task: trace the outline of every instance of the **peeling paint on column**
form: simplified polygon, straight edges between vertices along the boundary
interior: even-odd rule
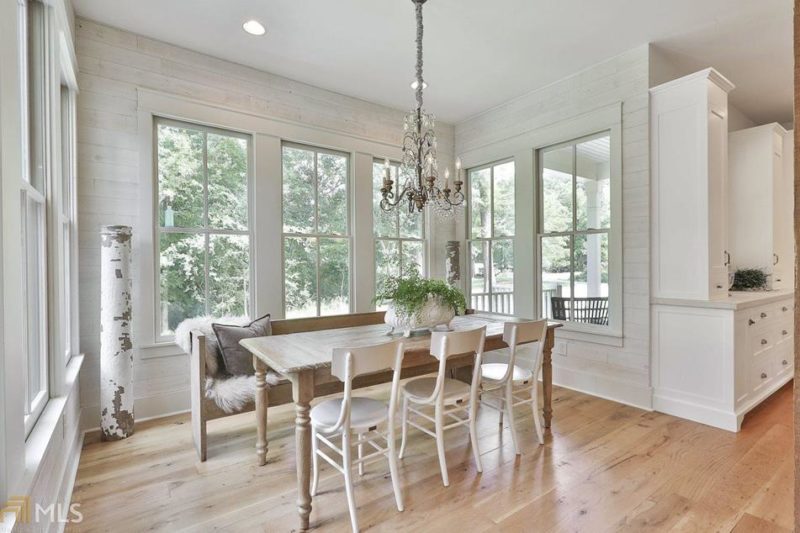
[[[101,233],[101,427],[104,440],[119,440],[132,435],[134,431],[133,378],[133,343],[131,335],[131,281],[130,276],[131,228],[127,226],[103,226]]]
[[[445,270],[447,283],[454,286],[460,279],[460,241],[447,241],[446,247]]]

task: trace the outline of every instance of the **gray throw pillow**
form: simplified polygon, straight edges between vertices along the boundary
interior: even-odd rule
[[[268,314],[263,317],[255,320],[247,326],[241,326],[218,324],[212,324],[227,373],[233,375],[250,375],[254,373],[253,360],[253,355],[238,343],[243,339],[271,335],[270,315]]]

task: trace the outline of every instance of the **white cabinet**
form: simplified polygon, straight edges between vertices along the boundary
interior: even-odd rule
[[[728,93],[734,86],[714,69],[707,69],[651,89],[650,121],[651,165],[651,188],[652,296],[657,297],[705,300],[724,297],[728,290],[727,231]]]
[[[793,284],[792,276],[794,259],[792,226],[793,214],[793,172],[787,172],[793,151],[784,151],[787,133],[778,123],[732,132],[729,137],[729,210],[731,214],[729,226],[729,244],[733,268],[761,268],[771,274],[772,287],[777,289],[790,288]]]
[[[655,410],[732,431],[739,431],[744,415],[793,378],[793,297],[790,290],[758,293],[733,293],[725,301],[691,301],[657,300],[652,307],[653,406]]]

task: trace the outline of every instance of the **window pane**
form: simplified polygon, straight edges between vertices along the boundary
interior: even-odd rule
[[[207,138],[208,148],[208,224],[210,228],[244,231],[248,229],[248,158],[247,141],[241,138],[209,133]]]
[[[404,273],[408,273],[414,270],[421,275],[425,273],[424,262],[424,251],[423,242],[417,241],[402,241],[402,248],[401,252],[402,260],[402,268]]]
[[[513,236],[515,232],[515,163],[513,161],[494,166],[494,210],[493,214],[494,228],[494,236]]]
[[[381,290],[387,279],[392,276],[397,277],[400,273],[400,258],[398,241],[392,240],[376,240],[375,247],[376,283],[376,289]]]
[[[316,266],[317,258],[316,239],[300,237],[285,237],[284,242],[284,254],[285,264],[284,279],[286,310],[286,318],[317,316],[317,277]]]
[[[379,206],[382,199],[381,189],[383,184],[384,172],[384,164],[375,160],[373,164],[373,215],[374,233],[376,237],[396,237],[398,234],[398,216],[397,209],[390,211],[385,211]],[[396,181],[397,169],[397,165],[390,165],[390,174],[395,182]]]
[[[514,279],[513,272],[514,266],[513,241],[509,239],[492,241],[492,286],[493,292],[513,292],[514,284]]]
[[[571,282],[570,236],[555,236],[553,237],[543,237],[541,241],[542,273],[542,290],[543,316],[564,320],[569,320],[569,302]]]
[[[314,233],[315,203],[314,151],[283,146],[283,220],[284,232],[295,233]]]
[[[45,343],[45,329],[46,311],[43,307],[45,284],[45,259],[43,255],[44,237],[44,209],[42,204],[28,198],[25,202],[25,232],[24,239],[26,257],[24,266],[26,274],[27,334],[28,366],[28,382],[27,387],[28,395],[26,406],[28,413],[38,394],[46,388]]]
[[[349,239],[319,238],[320,273],[319,282],[320,315],[348,314],[350,310],[349,301]]]
[[[157,157],[159,196],[159,223],[161,227],[197,228],[204,225],[204,164],[203,159],[205,134],[200,131],[158,124],[158,153]]]
[[[198,234],[172,233],[161,233],[159,246],[160,252],[160,285],[161,331],[162,335],[171,334],[176,326],[185,319],[205,314],[205,236]]]
[[[469,176],[470,194],[471,234],[472,238],[487,238],[491,237],[491,215],[490,211],[492,203],[491,200],[491,168],[486,169],[471,171]]]
[[[489,245],[489,241],[475,241],[471,243],[470,250],[471,301],[471,307],[480,310],[490,310],[488,298],[488,273]]]
[[[573,163],[573,146],[566,146],[559,149],[542,152],[542,196],[544,233],[570,231],[573,225],[572,214],[573,196],[572,185]]]
[[[348,168],[347,157],[334,154],[318,153],[318,193],[319,217],[318,232],[324,234],[345,235],[347,231],[347,174]]]
[[[608,233],[580,235],[575,236],[575,298],[573,316],[574,321],[603,325],[608,325]]]
[[[216,317],[249,315],[250,282],[249,267],[250,262],[249,251],[249,237],[245,235],[209,235],[209,263],[208,286],[209,314]]]
[[[48,87],[47,68],[49,64],[47,50],[47,33],[45,28],[46,6],[40,2],[28,2],[28,70],[29,128],[30,184],[41,193],[45,193],[46,127],[46,123]]]
[[[610,139],[607,135],[578,144],[576,150],[577,174],[576,178],[577,226],[578,230],[608,228],[610,224]]]

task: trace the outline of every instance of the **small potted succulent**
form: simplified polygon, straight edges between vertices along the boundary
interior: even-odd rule
[[[392,327],[390,334],[401,331],[406,337],[428,333],[431,329],[441,325],[447,326],[456,314],[464,314],[466,306],[466,299],[461,291],[449,285],[445,281],[423,278],[416,272],[412,271],[401,277],[391,277],[387,279],[382,288],[375,296],[374,302],[387,302],[388,306],[385,317],[385,322]]]

